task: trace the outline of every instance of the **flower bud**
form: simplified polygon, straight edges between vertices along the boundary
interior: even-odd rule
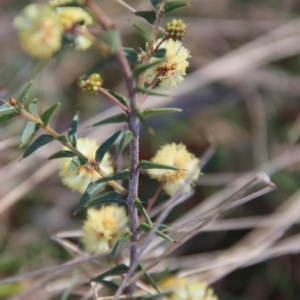
[[[171,38],[175,40],[181,40],[183,39],[187,29],[187,25],[180,19],[173,19],[173,20],[167,23],[165,29],[170,37]]]

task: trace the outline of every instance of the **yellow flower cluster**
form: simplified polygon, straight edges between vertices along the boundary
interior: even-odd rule
[[[32,4],[25,7],[18,17],[16,17],[14,21],[15,28],[17,29],[22,48],[31,56],[38,58],[46,59],[50,57],[61,48],[64,31],[68,30],[75,26],[80,26],[81,30],[86,30],[86,27],[92,24],[93,20],[89,14],[80,7],[55,7],[55,5],[42,5]],[[75,36],[75,45],[77,49],[84,50],[90,47],[91,43],[88,39],[81,35]]]
[[[146,74],[146,83],[151,84],[156,80],[157,80],[162,90],[167,90],[173,87],[177,86],[177,84],[183,81],[184,75],[186,75],[186,69],[190,63],[186,60],[190,57],[190,52],[184,47],[180,41],[175,41],[171,39],[162,42],[162,39],[158,39],[154,45],[154,49],[159,45],[158,49],[166,49],[166,59],[161,63],[151,68],[147,69]],[[152,57],[149,62],[155,62],[158,58]],[[146,52],[143,52],[138,56],[142,59]],[[145,47],[148,48],[148,45]]]
[[[93,169],[87,165],[81,166],[72,172],[68,171],[72,158],[61,158],[60,161],[60,169],[59,174],[63,183],[70,188],[77,191],[82,194],[83,194],[90,183],[99,179],[100,175]],[[95,154],[99,146],[96,140],[89,138],[79,138],[77,141],[77,149],[89,159],[94,161],[95,157]],[[107,152],[104,157],[101,163],[101,169],[107,174],[113,174],[113,168],[111,164],[110,157],[109,153]],[[68,150],[65,147],[64,150]]]
[[[128,221],[128,217],[124,208],[125,207],[113,206],[103,206],[100,210],[92,209],[87,210],[87,219],[84,223],[83,228],[83,242],[86,250],[90,251],[94,253],[101,253],[110,250],[114,245],[127,225]]]
[[[78,85],[83,92],[89,95],[97,94],[98,92],[99,87],[102,85],[103,81],[102,77],[99,75],[101,74],[93,73],[86,79],[79,79],[78,84]]]
[[[170,294],[165,297],[171,300],[218,300],[218,297],[216,296],[211,288],[209,288],[205,282],[190,282],[187,277],[178,278],[174,277],[169,277],[161,283],[160,287],[162,291],[165,290],[174,290]]]
[[[167,23],[166,26],[166,30],[169,36],[174,40],[182,40],[186,32],[187,27],[185,23],[180,19],[173,19],[173,20]]]
[[[172,143],[173,144],[168,144],[162,147],[151,160],[156,163],[166,164],[177,167],[181,169],[180,171],[167,170],[163,169],[152,169],[148,170],[150,177],[159,180],[157,181],[165,182],[164,189],[170,196],[174,196],[178,192],[186,193],[190,191],[192,182],[193,181],[197,180],[200,174],[199,159],[189,152],[187,150],[185,145]]]

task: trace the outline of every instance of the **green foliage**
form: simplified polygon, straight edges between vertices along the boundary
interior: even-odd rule
[[[134,202],[134,204],[137,209],[143,216],[148,224],[151,226],[153,225],[151,219],[148,214],[146,210],[140,200],[137,198]]]
[[[149,22],[151,24],[153,24],[155,21],[157,17],[156,12],[154,11],[139,11],[135,12],[135,15],[139,16],[143,18]]]
[[[147,223],[143,222],[144,223],[141,223],[139,227],[141,231],[148,233],[149,232],[152,230],[152,226]],[[156,229],[155,234],[158,236],[168,241],[173,242],[175,241],[170,237],[162,232],[163,231],[157,230]]]
[[[153,57],[159,58],[161,59],[165,59],[167,50],[168,49],[162,48],[155,50],[154,54],[153,52]]]
[[[0,124],[4,123],[4,122],[9,120],[17,116],[19,116],[19,112],[14,107],[7,103],[6,103],[0,107]]]
[[[150,0],[152,4],[155,8],[157,7],[161,0]]]
[[[50,135],[41,135],[27,148],[23,155],[23,158],[25,158],[32,154],[34,152],[41,147],[49,143],[53,140],[53,137]]]
[[[48,160],[63,158],[70,158],[76,156],[72,151],[66,150],[63,150],[59,151],[49,157],[48,156]]]
[[[150,28],[142,23],[133,21],[131,23],[139,32],[147,42],[150,42],[151,36],[151,28]]]
[[[122,104],[127,107],[128,107],[128,101],[126,97],[120,94],[109,89],[104,89],[113,96]]]
[[[169,114],[182,112],[182,109],[176,108],[148,108],[143,111],[143,114],[146,119],[147,118],[155,116]]]
[[[113,203],[120,204],[124,203],[124,197],[121,195],[113,191],[114,192],[109,192],[104,194],[93,200],[88,203],[87,206],[88,207],[105,204],[111,204]]]
[[[132,141],[133,137],[133,133],[129,130],[126,130],[118,146],[117,151],[117,156],[121,155],[120,154],[128,144]]]
[[[93,197],[100,192],[103,191],[106,185],[105,182],[91,182],[82,196],[77,206],[75,207],[73,215],[77,214],[80,211],[82,207],[84,207],[87,202]]]
[[[124,231],[119,238],[112,250],[109,256],[108,261],[110,262],[114,261],[113,260],[116,256],[120,250],[123,246],[124,245],[129,241],[132,235],[132,232],[130,231]]]
[[[103,142],[101,146],[97,149],[95,159],[100,165],[105,155],[108,150],[113,144],[117,139],[121,133],[122,131],[120,130],[113,135],[104,142]]]
[[[145,118],[138,108],[137,107],[136,105],[134,108],[134,111],[136,115],[141,122],[147,129],[151,135],[154,135],[154,131],[147,122]]]
[[[39,130],[40,126],[34,122],[30,121],[26,124],[25,128],[22,133],[21,137],[20,146],[19,146],[20,148],[28,144],[33,138],[36,132]]]
[[[87,159],[81,158],[77,156],[74,156],[71,161],[68,169],[68,173],[70,173],[74,172],[77,168],[86,164],[87,163]]]
[[[28,108],[29,113],[30,111],[30,114],[35,115],[38,113],[38,101],[36,97],[34,98],[30,101]]]
[[[151,161],[143,160],[139,163],[140,168],[145,169],[165,169],[169,170],[180,171],[181,169],[177,167],[164,164],[156,163]]]
[[[189,6],[190,4],[190,2],[188,1],[171,1],[166,3],[164,9],[164,13],[166,14],[172,11],[182,7]]]
[[[146,63],[140,64],[137,65],[134,70],[133,73],[134,76],[137,77],[141,74],[145,72],[146,70],[151,68],[163,62],[165,60],[163,59],[158,59],[153,62]]]
[[[32,79],[31,81],[29,81],[21,92],[17,99],[18,104],[23,105],[26,100],[28,93],[32,85],[33,81]]]
[[[133,48],[123,47],[123,50],[125,55],[128,60],[129,61],[134,63],[137,64],[139,63],[139,59],[137,54],[135,50]]]
[[[146,272],[145,271],[144,276],[145,278],[155,290],[159,293],[159,290],[155,282],[151,276]],[[143,268],[142,264],[138,264],[137,270],[140,271],[144,270],[143,269]]]
[[[53,114],[59,106],[60,106],[61,102],[57,102],[59,103],[56,103],[50,107],[42,114],[41,119],[44,125],[48,125],[49,122]]]
[[[150,95],[157,96],[170,97],[169,95],[158,92],[151,89],[145,88],[146,87],[137,86],[136,89],[137,92],[141,92],[141,93]]]
[[[90,126],[90,127],[94,127],[108,124],[121,123],[126,122],[127,120],[127,115],[122,113],[120,114],[118,114],[111,117],[109,117],[101,121],[95,123]]]
[[[108,276],[112,276],[121,275],[127,273],[129,268],[124,264],[121,264],[117,266],[112,268],[105,272],[101,274],[92,280],[98,282],[102,280],[106,277]]]
[[[68,138],[72,146],[76,147],[77,143],[77,128],[79,116],[79,113],[77,113],[74,117],[72,121],[71,125],[68,131]]]

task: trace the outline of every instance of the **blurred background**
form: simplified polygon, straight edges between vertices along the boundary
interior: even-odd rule
[[[227,212],[222,218],[250,220],[258,216],[264,217],[271,214],[299,189],[300,175],[300,149],[298,145],[300,130],[300,79],[299,75],[300,61],[300,2],[296,0],[195,0],[191,6],[175,11],[163,20],[163,25],[173,17],[182,18],[190,27],[183,43],[191,52],[190,65],[186,79],[183,84],[169,93],[178,96],[171,100],[149,98],[148,105],[180,107],[184,111],[179,115],[151,118],[150,123],[156,132],[156,136],[150,136],[146,130],[142,130],[140,159],[150,159],[161,145],[171,142],[184,143],[191,152],[201,158],[210,145],[209,140],[214,139],[215,152],[204,167],[193,196],[173,210],[167,221],[171,222],[206,199],[217,193],[245,174],[254,170],[265,170],[277,186],[277,190]],[[48,266],[57,265],[70,259],[68,252],[49,238],[51,234],[64,230],[81,229],[84,211],[74,218],[70,218],[80,195],[65,188],[59,179],[56,161],[49,162],[44,159],[61,148],[55,143],[41,149],[27,159],[19,162],[23,150],[18,148],[21,133],[27,121],[21,118],[0,125],[0,279],[21,274]],[[0,0],[0,95],[2,99],[17,96],[25,82],[35,77],[34,85],[30,95],[39,97],[40,112],[59,100],[63,103],[50,124],[59,132],[67,130],[75,113],[80,110],[79,136],[93,136],[101,142],[115,130],[114,125],[90,130],[87,126],[116,112],[110,102],[100,96],[86,96],[76,89],[74,82],[101,58],[95,48],[82,53],[67,46],[50,61],[44,64],[28,57],[20,48],[13,24],[14,17],[29,3],[46,3],[42,1],[18,1]],[[298,250],[275,257],[235,271],[214,283],[213,287],[221,300],[287,300],[300,299],[300,258]],[[237,225],[229,230],[217,229],[201,233],[189,241],[172,255],[178,256],[189,256],[200,253],[224,250],[235,244],[252,229]],[[98,1],[103,9],[117,24],[120,29],[124,45],[138,50],[144,47],[144,40],[130,24],[131,20],[140,20],[117,1]],[[103,70],[104,86],[122,93],[127,93],[117,68],[109,67]],[[0,300],[13,297],[33,285],[36,279],[29,279],[0,288]],[[140,198],[147,201],[157,188],[158,183],[141,174]],[[150,1],[125,1],[136,10],[146,10],[151,8]],[[299,224],[293,224],[285,234],[285,238],[299,233]],[[165,201],[168,195],[162,194],[158,201]],[[61,299],[56,294],[48,298]],[[79,295],[69,299],[81,299]]]

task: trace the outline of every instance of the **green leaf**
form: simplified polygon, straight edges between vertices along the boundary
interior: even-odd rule
[[[21,105],[23,105],[26,99],[28,93],[32,85],[33,81],[32,79],[31,81],[29,81],[21,92],[18,98],[17,97],[17,102]]]
[[[119,238],[112,250],[108,258],[108,261],[111,262],[116,256],[122,247],[124,245],[129,241],[132,235],[132,232],[130,231],[124,231]]]
[[[140,63],[139,62],[139,59],[137,54],[135,50],[133,48],[123,47],[123,50],[126,57],[128,61],[130,61],[136,64]]]
[[[142,23],[133,21],[130,23],[137,29],[147,42],[150,42],[151,38],[151,32],[152,32],[151,28],[150,28]]]
[[[95,123],[90,126],[90,127],[94,127],[107,124],[115,123],[119,123],[126,122],[127,120],[127,115],[121,113],[116,115],[109,117],[101,121]]]
[[[59,151],[49,157],[48,156],[48,160],[63,158],[70,158],[76,156],[72,151],[66,150],[63,150]]]
[[[44,145],[48,144],[49,143],[53,140],[53,137],[50,135],[41,135],[27,148],[23,155],[23,158],[25,158],[32,154],[34,152],[38,149]]]
[[[118,172],[107,176],[100,179],[95,182],[95,183],[99,183],[104,182],[115,180],[125,180],[129,178],[130,177],[130,173],[129,169],[125,169],[123,170]]]
[[[112,29],[107,29],[105,33],[106,37],[107,43],[110,47],[112,52],[115,52],[117,49],[118,39],[116,34],[116,30]]]
[[[161,115],[168,114],[177,113],[182,112],[182,109],[176,108],[146,108],[142,113],[145,118],[149,118],[149,117]]]
[[[145,271],[144,276],[146,279],[155,290],[159,293],[160,293],[160,292],[155,282],[151,276],[146,272]],[[140,271],[144,270],[143,269],[143,268],[142,264],[138,264],[137,270]]]
[[[132,141],[133,137],[133,133],[129,130],[127,130],[124,134],[118,146],[117,151],[117,156],[121,155],[120,154],[128,144]]]
[[[153,224],[146,210],[140,200],[137,198],[134,202],[134,204],[137,209],[144,217],[147,223],[151,226],[153,225]]]
[[[139,110],[136,105],[134,108],[134,111],[136,115],[144,126],[145,126],[151,135],[154,135],[154,131],[149,125],[143,115]]]
[[[100,283],[107,288],[111,290],[117,290],[119,287],[119,285],[113,281],[99,280]]]
[[[155,66],[163,62],[165,60],[163,59],[158,59],[153,62],[146,63],[142,64],[138,64],[135,68],[133,72],[133,76],[137,77],[142,73],[146,71],[146,70]]]
[[[157,7],[161,0],[150,0],[152,4],[155,8]]]
[[[57,102],[59,103],[56,103],[50,107],[42,114],[41,119],[44,125],[48,125],[49,122],[51,117],[58,107],[60,106],[61,102]]]
[[[141,92],[141,93],[155,96],[172,97],[170,95],[164,94],[150,89],[144,88],[146,87],[137,86],[136,89],[137,92]]]
[[[151,231],[152,230],[152,226],[151,226],[147,223],[144,222],[139,225],[140,230],[147,233]],[[158,236],[168,241],[174,242],[174,240],[167,235],[162,232],[163,231],[157,230],[156,229],[155,234]]]
[[[86,78],[92,74],[94,73],[98,73],[108,65],[113,62],[113,61],[112,57],[109,57],[102,59],[99,61],[92,67],[87,71],[84,77]]]
[[[172,11],[182,7],[189,6],[190,4],[190,2],[188,1],[171,1],[166,3],[164,9],[164,13],[166,14]]]
[[[134,14],[143,18],[149,22],[151,24],[153,24],[155,21],[157,17],[157,15],[155,11],[138,11],[134,13]]]
[[[20,148],[27,144],[31,141],[35,134],[38,130],[40,127],[39,125],[34,122],[30,121],[26,124],[25,128],[22,133],[20,144],[19,148]]]
[[[72,173],[74,171],[79,167],[85,165],[87,163],[87,159],[84,159],[77,156],[74,156],[71,161],[68,169],[68,173]]]
[[[79,115],[79,113],[77,113],[74,117],[71,124],[70,129],[68,131],[68,137],[71,144],[75,147],[76,147],[77,141],[77,127]]]
[[[0,107],[0,124],[4,123],[4,122],[13,118],[20,115],[13,106],[10,105],[6,103]]]
[[[33,98],[29,104],[28,109],[28,111],[31,113],[29,114],[36,115],[38,112],[38,105],[37,107],[38,101],[36,97],[34,98]]]
[[[66,135],[60,135],[60,137],[59,135],[57,139],[64,145],[66,145],[70,142],[69,141]]]
[[[105,155],[108,150],[113,144],[117,139],[121,133],[122,132],[121,130],[117,132],[100,145],[101,146],[97,149],[95,157],[96,163],[97,161],[100,165]]]
[[[127,107],[128,107],[128,101],[126,97],[109,89],[105,89],[106,91],[112,95],[122,104]]]
[[[93,281],[97,281],[96,282],[103,280],[105,277],[109,276],[113,276],[120,275],[127,273],[129,269],[125,264],[121,264],[117,266],[112,268],[93,279]]]
[[[160,59],[164,59],[166,56],[167,49],[163,48],[159,48],[161,49],[157,49],[153,54],[153,57],[160,58]]]
[[[113,191],[114,192],[109,192],[104,194],[88,203],[87,206],[88,207],[110,203],[117,203],[119,204],[124,203],[124,197],[121,195]]]
[[[177,167],[169,165],[157,163],[151,161],[143,160],[141,160],[139,166],[143,169],[165,169],[169,170],[180,171],[181,169]]]
[[[89,200],[96,194],[100,192],[105,188],[106,184],[102,182],[98,183],[97,184],[97,181],[95,182],[90,183],[86,190],[82,196],[78,204],[75,208],[73,213],[74,215],[78,213],[81,209],[87,202]]]

